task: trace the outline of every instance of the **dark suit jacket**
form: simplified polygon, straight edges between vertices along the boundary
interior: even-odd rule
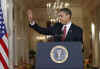
[[[48,35],[52,35],[54,39],[54,41],[61,41],[61,36],[62,38],[63,32],[61,30],[63,26],[63,24],[59,23],[55,23],[57,24],[53,24],[55,25],[47,28],[43,28],[39,26],[36,24],[32,26],[33,25],[29,25],[29,26],[38,32],[42,34]],[[83,37],[82,33],[83,35],[83,33],[81,28],[73,24],[71,24],[71,26],[69,30],[65,40],[63,41],[79,41],[83,43],[82,35]]]

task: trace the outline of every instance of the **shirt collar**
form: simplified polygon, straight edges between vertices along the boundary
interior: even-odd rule
[[[72,23],[71,20],[70,22],[64,25],[65,26],[70,27]]]
[[[62,32],[64,28],[66,25],[67,29],[69,29],[72,23],[71,20],[70,22],[64,25],[63,24],[62,30]]]

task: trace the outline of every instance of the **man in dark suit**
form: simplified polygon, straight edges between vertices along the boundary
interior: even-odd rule
[[[32,11],[29,10],[28,13],[28,19],[30,22],[29,26],[38,32],[42,34],[48,35],[52,35],[55,41],[79,41],[83,43],[83,38],[82,40],[83,33],[82,29],[79,27],[73,24],[72,25],[71,19],[72,13],[70,9],[66,8],[64,8],[60,9],[60,11],[58,13],[58,17],[60,18],[58,18],[60,22],[55,23],[55,25],[47,28],[43,28],[39,26],[35,23],[36,22],[32,20]]]

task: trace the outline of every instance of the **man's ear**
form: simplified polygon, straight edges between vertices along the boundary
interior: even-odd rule
[[[66,15],[68,16],[66,17],[71,19],[71,15]]]
[[[68,15],[66,16],[70,18],[70,15]]]

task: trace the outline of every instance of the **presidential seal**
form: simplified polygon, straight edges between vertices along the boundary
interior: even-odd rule
[[[51,49],[50,56],[52,61],[56,63],[65,63],[63,62],[67,61],[68,57],[68,52],[67,48],[63,47],[65,46],[58,45],[56,46]]]

